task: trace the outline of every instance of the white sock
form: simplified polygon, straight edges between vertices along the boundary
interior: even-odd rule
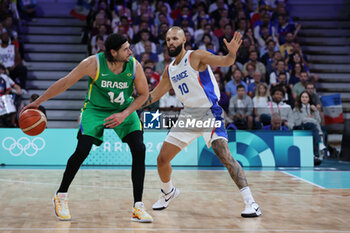
[[[324,144],[321,142],[319,144],[319,150],[322,150],[326,148]]]
[[[165,183],[162,182],[162,189],[167,195],[170,191],[171,193],[171,191],[173,188],[174,187],[171,180],[169,182]]]
[[[247,187],[242,188],[240,191],[244,200],[245,203],[250,203],[255,202],[251,193],[249,186],[245,186]]]

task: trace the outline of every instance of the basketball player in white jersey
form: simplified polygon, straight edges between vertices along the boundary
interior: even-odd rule
[[[175,126],[171,129],[163,144],[157,160],[158,173],[162,182],[161,197],[153,206],[153,210],[161,210],[166,208],[171,200],[175,198],[179,195],[180,191],[173,186],[171,179],[172,168],[170,162],[181,150],[189,145],[193,140],[202,135],[208,147],[212,146],[216,155],[228,170],[231,177],[239,188],[244,200],[245,208],[241,214],[242,217],[257,217],[261,215],[259,205],[254,201],[243,170],[239,163],[232,156],[228,147],[228,143],[227,134],[225,130],[222,116],[223,110],[218,104],[220,97],[220,92],[214,76],[210,66],[231,66],[235,61],[236,53],[242,42],[242,37],[239,33],[235,33],[234,38],[228,43],[224,38],[224,42],[229,52],[226,56],[217,56],[203,50],[187,51],[183,48],[186,41],[184,31],[179,27],[174,26],[167,31],[166,39],[169,55],[176,58],[169,65],[163,73],[162,79],[158,85],[149,95],[144,107],[158,100],[173,87],[177,96],[184,106],[184,108],[181,112],[178,120],[185,119],[189,116],[193,119],[204,121],[210,118],[216,119],[216,122],[221,122],[221,126],[212,127],[210,131],[198,128],[184,128],[180,130]]]

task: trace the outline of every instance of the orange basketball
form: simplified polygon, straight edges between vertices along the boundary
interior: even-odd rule
[[[32,136],[38,135],[43,132],[46,127],[47,121],[46,117],[40,110],[36,109],[27,109],[20,115],[19,120],[19,125],[22,131],[26,134]]]

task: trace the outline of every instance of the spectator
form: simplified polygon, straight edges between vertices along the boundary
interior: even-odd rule
[[[7,14],[3,22],[3,25],[7,32],[11,40],[12,41],[13,41],[17,40],[18,36],[18,31],[17,24],[16,26],[13,22],[13,16],[9,14],[8,16]]]
[[[272,101],[268,101],[268,108],[262,109],[261,108],[262,112],[260,116],[260,121],[264,126],[267,125],[271,124],[271,115],[276,112],[280,114],[282,119],[282,125],[286,126],[290,129],[293,129],[294,123],[293,114],[291,106],[282,101],[285,95],[285,91],[281,87],[277,86],[276,87],[272,89],[271,93]]]
[[[240,33],[241,33],[242,36],[244,36],[246,31],[248,28],[248,24],[246,19],[245,18],[241,18],[240,20],[239,18],[237,25],[237,29],[236,31]]]
[[[294,65],[292,69],[291,76],[289,82],[289,84],[294,86],[296,84],[299,82],[300,82],[301,72],[305,70],[302,69],[302,65],[301,63],[298,63],[294,64]]]
[[[232,24],[225,24],[223,32],[223,36],[219,39],[220,43],[220,50],[225,50],[226,52],[226,46],[223,41],[223,39],[226,39],[229,43],[233,37],[233,29],[231,25]]]
[[[10,94],[13,88],[14,89],[15,89],[17,95],[21,95],[22,93],[21,88],[11,79],[5,74],[6,70],[5,66],[0,63],[0,126],[7,127],[15,127],[16,125],[16,107],[14,103],[13,98]]]
[[[210,34],[204,34],[202,40],[203,41],[199,44],[198,49],[201,49],[209,51],[210,50],[209,46],[211,45],[213,46],[212,42],[212,38],[211,38]],[[210,51],[213,52],[214,52],[215,54],[216,50],[214,47],[214,51]]]
[[[159,27],[158,37],[157,38],[158,44],[157,53],[161,53],[163,51],[162,48],[163,43],[165,43],[166,38],[166,34],[169,28],[169,25],[166,23],[162,23]]]
[[[93,37],[95,35],[99,34],[99,31],[100,25],[105,25],[106,29],[106,34],[111,34],[113,30],[112,29],[110,25],[111,24],[109,19],[106,17],[106,13],[103,11],[99,13],[96,16],[95,20],[94,20],[91,32],[91,37]]]
[[[237,69],[233,71],[233,75],[232,80],[227,83],[225,88],[227,96],[230,98],[237,95],[237,86],[241,84],[242,85],[243,85],[247,94],[248,90],[248,87],[246,83],[242,80],[242,72],[238,69]]]
[[[196,48],[196,45],[194,41],[194,37],[192,35],[188,30],[184,30],[185,35],[186,39],[186,43],[191,45],[191,48]],[[210,44],[212,40],[212,38],[213,37],[209,36],[210,38]],[[208,35],[210,34],[206,34]]]
[[[285,94],[283,98],[283,101],[288,104],[293,108],[294,106],[294,100],[293,93],[291,87],[287,84],[286,79],[286,74],[283,72],[279,74],[278,81],[278,85],[274,85],[280,87],[284,90]]]
[[[307,72],[303,71],[300,74],[300,82],[296,83],[293,88],[293,91],[294,99],[297,100],[297,98],[305,89],[309,78]]]
[[[148,83],[151,83],[154,89],[155,86],[156,87],[160,80],[160,75],[156,72],[150,67],[146,66],[145,68],[144,66],[144,72],[147,79]]]
[[[219,38],[220,38],[224,36],[224,28],[226,24],[230,25],[229,23],[229,19],[224,17],[221,17],[219,21],[219,23],[218,27],[214,30],[213,35]],[[231,36],[230,41],[232,38]]]
[[[282,125],[282,121],[281,117],[279,113],[273,113],[271,117],[271,124],[269,125],[264,126],[262,129],[264,130],[268,130],[283,131],[287,131],[288,129],[287,127],[283,126]]]
[[[229,9],[227,4],[226,4],[224,0],[216,0],[215,2],[209,5],[209,12],[210,14],[217,10],[222,8]]]
[[[262,114],[264,114],[269,107],[268,102],[269,97],[270,99],[270,93],[267,84],[263,83],[261,83],[256,86],[255,95],[253,99],[254,112],[255,120],[254,122],[256,123],[258,129],[262,128],[260,123],[259,125],[261,113]]]
[[[302,69],[306,71],[310,77],[310,73],[307,65],[304,61],[304,60],[300,54],[301,53],[294,52],[287,57],[286,62],[289,66],[289,69],[293,69],[291,68],[296,64],[301,64]]]
[[[248,86],[248,88],[250,84],[254,82],[253,76],[254,78],[254,74],[256,71],[256,67],[254,63],[250,62],[246,65],[247,74],[244,78],[244,80],[247,84]],[[249,92],[249,88],[248,89]]]
[[[36,16],[37,9],[37,5],[36,0],[20,0],[19,3],[19,8],[21,16],[22,19],[27,20],[32,20],[30,19]]]
[[[289,73],[285,71],[285,64],[283,60],[278,60],[280,61],[277,61],[276,69],[270,74],[270,79],[269,77],[270,83],[270,85],[274,86],[274,85],[278,84],[278,77],[280,73],[286,73],[287,83],[288,83],[290,78]]]
[[[273,29],[270,19],[270,15],[266,12],[267,13],[263,14],[261,20],[257,20],[255,23],[254,28],[254,36],[258,43],[260,48],[265,46],[266,45],[265,43],[267,36],[274,36]],[[273,37],[273,40],[276,41],[275,37]]]
[[[155,19],[155,23],[157,26],[166,21],[168,24],[172,26],[174,23],[174,21],[170,15],[171,9],[168,3],[166,2],[158,1],[158,5],[160,2],[161,6],[159,7],[159,11],[156,12]]]
[[[134,50],[135,55],[141,55],[141,53],[145,52],[145,46],[147,41],[149,41],[150,37],[150,32],[148,30],[144,30],[142,31],[141,32],[141,40],[135,45]],[[157,49],[155,44],[152,41],[151,44],[152,50],[151,48],[152,53],[157,53]]]
[[[39,95],[35,93],[31,95],[29,101],[31,103],[37,99],[38,97],[39,99]],[[39,105],[38,109],[43,113],[44,113],[45,116],[48,116],[46,115],[46,111],[45,107],[44,107],[41,105]]]
[[[249,62],[250,62],[254,64],[256,66],[256,70],[261,73],[263,77],[264,77],[266,73],[266,69],[263,63],[259,61],[258,60],[258,55],[256,51],[251,51],[249,55]],[[248,62],[246,63],[245,63],[242,70],[245,75],[247,75],[247,71],[246,68],[248,64]]]
[[[165,51],[164,49],[163,56],[163,60],[158,62],[157,63],[156,67],[155,68],[156,72],[160,74],[164,73],[163,72],[170,63],[171,63],[172,59],[169,55],[167,48]]]
[[[305,90],[298,96],[297,105],[293,110],[294,116],[294,124],[297,129],[308,130],[312,130],[314,146],[314,155],[321,159],[325,156],[327,152],[326,148],[321,139],[320,135],[322,135],[321,125],[320,127],[321,120],[319,112],[316,107],[313,103],[310,94]]]
[[[253,98],[256,92],[256,88],[261,82],[261,74],[259,72],[255,71],[253,75],[253,82],[248,85],[248,95],[252,98]]]
[[[121,16],[119,22],[112,22],[113,29],[113,33],[117,33],[126,35],[126,36],[130,41],[133,37],[133,29],[129,23],[127,16]]]
[[[229,109],[229,116],[235,125],[238,129],[248,129],[248,130],[252,129],[253,123],[253,119],[252,115],[253,111],[253,103],[252,99],[248,96],[246,94],[245,87],[241,84],[237,86],[237,95],[230,98]]]
[[[98,34],[94,35],[91,39],[91,44],[90,42],[91,48],[92,48],[96,46],[96,37],[99,36],[103,38],[103,41],[105,41],[108,36],[107,31],[106,25],[103,24],[99,25],[99,27]]]
[[[142,53],[147,53],[149,55],[149,59],[153,60],[154,62],[158,62],[158,55],[156,53],[152,52],[152,42],[150,41],[145,41],[144,44],[144,50],[146,50]],[[140,56],[138,56],[138,60],[140,60]]]
[[[7,33],[2,33],[1,36],[1,40],[2,42],[0,48],[0,63],[2,63],[10,72],[10,76],[16,83],[16,79],[19,78],[19,82],[20,86],[22,89],[26,89],[27,73],[27,68],[22,64],[22,60],[18,51],[18,48],[11,44],[9,44],[9,37]]]
[[[286,15],[279,15],[278,18],[278,23],[277,27],[275,31],[276,35],[279,39],[279,44],[281,45],[285,43],[286,41],[286,37],[288,33],[292,33],[293,37],[292,38],[293,41],[301,27],[300,25],[297,25],[297,27],[292,23],[288,22],[288,16]]]
[[[260,54],[261,56],[261,61],[266,67],[269,60],[269,59],[273,59],[274,51],[275,53],[276,49],[275,42],[271,39],[266,42],[266,44],[267,44],[265,48],[268,50],[266,51],[264,51],[262,47]]]
[[[244,40],[243,41],[242,44],[239,49],[237,55],[236,62],[242,64],[241,66],[247,62],[249,61],[249,48],[252,44],[250,38],[246,37],[242,39]]]
[[[294,51],[293,40],[293,36],[292,32],[289,32],[286,34],[285,43],[279,46],[279,49],[281,53],[283,59],[284,59],[290,56]]]
[[[141,21],[139,25],[135,25],[134,28],[134,37],[132,39],[132,44],[137,44],[140,40],[141,42],[141,34],[145,31],[151,32],[147,22],[145,21]],[[154,37],[150,32],[149,34],[149,40],[152,42],[156,43],[157,41],[156,37]],[[138,29],[135,29],[136,28]]]
[[[319,112],[321,113],[322,111],[322,104],[320,96],[316,93],[315,92],[315,87],[314,83],[311,82],[307,83],[306,88],[306,89],[310,95],[311,99],[313,103],[316,107]]]
[[[92,48],[91,54],[96,54],[102,52],[106,51],[105,50],[104,42],[104,38],[102,36],[98,35],[96,37],[96,45],[93,47]]]

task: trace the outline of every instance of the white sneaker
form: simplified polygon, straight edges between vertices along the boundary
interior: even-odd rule
[[[261,211],[259,205],[255,202],[251,202],[253,203],[245,203],[245,209],[242,211],[241,216],[244,217],[257,217],[261,215]]]
[[[179,190],[174,187],[173,188],[169,193],[166,194],[161,188],[162,195],[158,198],[160,199],[152,206],[153,210],[162,210],[168,207],[169,204],[171,200],[179,196],[180,192],[180,190]]]
[[[56,217],[60,220],[66,221],[71,219],[71,217],[68,205],[68,193],[57,193],[52,200],[53,202]]]
[[[142,202],[136,202],[134,208],[133,206],[133,210],[131,220],[134,221],[142,223],[149,223],[153,222],[153,218],[147,213]]]

